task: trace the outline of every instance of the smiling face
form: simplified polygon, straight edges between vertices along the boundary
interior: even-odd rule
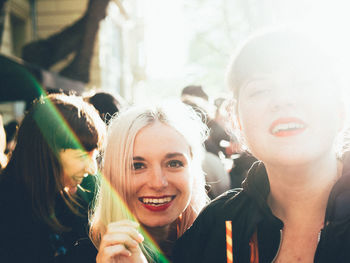
[[[336,98],[335,89],[330,88],[335,84],[324,72],[307,73],[297,70],[291,71],[276,71],[270,74],[264,74],[256,76],[246,83],[240,90],[237,110],[243,133],[248,146],[254,155],[266,163],[292,165],[300,164],[318,158],[332,150],[334,140],[342,125],[340,101]]]
[[[192,183],[193,179],[190,172],[191,163],[190,152],[190,148],[183,137],[171,127],[156,121],[155,123],[145,127],[138,132],[134,142],[133,165],[134,174],[131,175],[131,191],[129,205],[136,218],[145,226],[152,227],[166,226],[175,221],[188,205],[191,199]]]
[[[97,166],[96,159],[97,149],[90,152],[86,152],[82,150],[78,149],[66,149],[60,151],[60,157],[61,163],[63,170],[63,184],[65,188],[69,193],[73,194],[77,191],[77,187],[83,180],[88,174],[95,174],[97,171]]]

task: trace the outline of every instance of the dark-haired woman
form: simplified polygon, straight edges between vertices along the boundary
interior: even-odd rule
[[[95,158],[105,131],[105,126],[95,109],[78,97],[56,94],[37,100],[24,118],[19,128],[17,136],[17,143],[7,166],[0,177],[0,262],[66,262],[73,248],[76,241],[87,236],[87,209],[92,194],[81,188],[80,184],[87,174],[95,174],[97,170]]]

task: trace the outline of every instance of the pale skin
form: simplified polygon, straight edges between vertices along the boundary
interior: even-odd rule
[[[279,254],[275,262],[281,262],[285,263],[294,262],[313,262],[314,256],[318,242],[319,234],[323,226],[328,197],[331,189],[340,174],[341,169],[341,165],[337,166],[337,161],[333,160],[321,167],[300,167],[287,171],[282,167],[266,167],[269,175],[271,191],[268,198],[268,202],[274,214],[284,222],[283,237]],[[285,176],[289,178],[293,178],[293,180],[285,180]],[[296,174],[300,175],[295,179]]]
[[[97,165],[96,160],[97,150],[93,150],[89,152],[79,149],[64,149],[60,151],[60,158],[63,169],[63,182],[66,190],[71,194],[75,194],[78,186],[88,174],[95,174],[97,171]]]
[[[342,127],[342,110],[338,101],[329,87],[332,84],[325,74],[315,74],[319,76],[325,76],[324,79],[317,78],[313,75],[296,72],[277,71],[272,74],[260,75],[252,79],[240,92],[237,109],[241,128],[248,146],[254,155],[264,162],[270,183],[270,193],[267,201],[274,215],[281,219],[284,223],[281,247],[274,262],[281,263],[301,262],[306,263],[313,262],[318,242],[319,234],[324,225],[326,207],[330,191],[341,174],[342,164],[337,160],[333,145],[334,139]]]

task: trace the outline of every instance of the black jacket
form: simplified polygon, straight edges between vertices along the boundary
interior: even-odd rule
[[[0,187],[0,263],[18,263],[22,262],[37,263],[56,263],[69,262],[70,254],[77,240],[88,237],[88,212],[87,210],[91,195],[79,189],[78,188],[77,197],[81,206],[76,208],[80,211],[80,215],[73,213],[68,207],[60,195],[57,196],[55,211],[57,217],[61,224],[69,228],[71,231],[57,232],[51,229],[44,223],[35,219],[32,215],[30,200],[24,193],[20,186],[16,185],[10,177],[4,178],[1,174]]]
[[[180,263],[192,262],[211,263],[227,262],[226,253],[226,235],[225,220],[232,220],[233,263],[249,263],[252,252],[249,244],[255,232],[257,235],[257,240],[260,263],[269,263],[273,261],[279,250],[283,226],[283,222],[273,215],[266,201],[270,188],[265,168],[262,163],[256,163],[250,171],[247,179],[243,185],[243,189],[229,191],[210,203],[201,213],[190,229],[178,240],[174,248],[173,261]],[[345,159],[342,176],[334,186],[329,197],[325,219],[325,226],[320,233],[320,238],[316,252],[314,262],[350,262],[350,163]]]

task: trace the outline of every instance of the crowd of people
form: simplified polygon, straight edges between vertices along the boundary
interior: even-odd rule
[[[189,85],[182,90],[181,101],[168,101],[154,105],[126,105],[110,94],[101,92],[89,97],[61,94],[52,94],[36,99],[10,136],[12,147],[6,147],[6,131],[0,117],[0,262],[15,262],[61,263],[84,262],[110,263],[117,262],[226,262],[230,263],[287,262],[348,262],[350,257],[350,176],[344,131],[347,127],[346,106],[334,64],[319,44],[300,32],[284,29],[261,33],[245,40],[230,64],[227,75],[228,85],[233,94],[233,99],[218,98],[213,105],[201,85]]]

